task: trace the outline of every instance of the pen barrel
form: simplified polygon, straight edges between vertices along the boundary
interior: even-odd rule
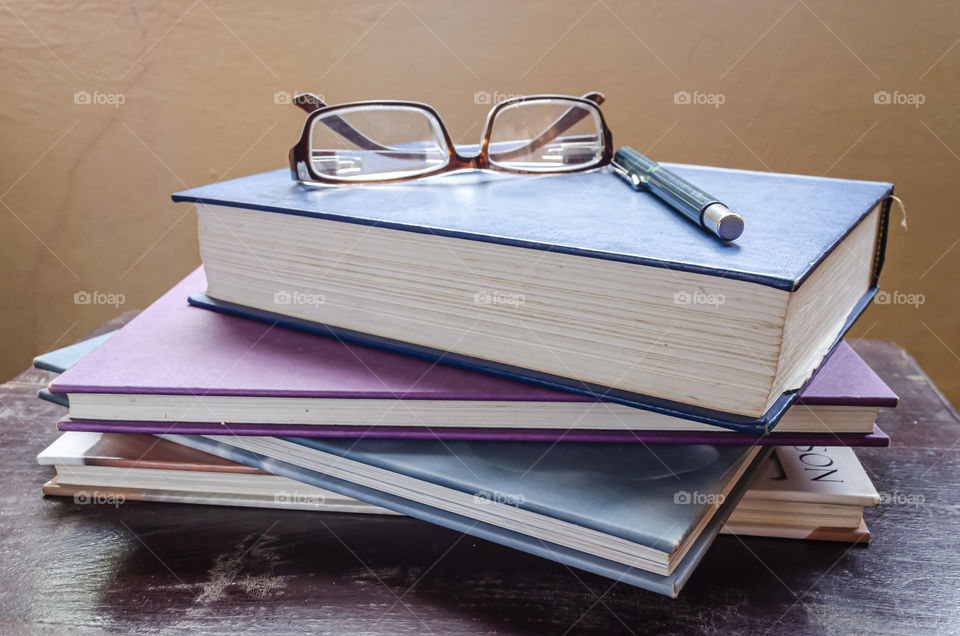
[[[629,147],[621,147],[615,154],[613,161],[631,171],[640,178],[641,185],[696,223],[702,225],[702,212],[709,206],[719,201],[693,184]]]

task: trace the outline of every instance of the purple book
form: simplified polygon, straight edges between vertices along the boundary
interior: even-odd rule
[[[286,435],[318,437],[363,437],[697,443],[753,443],[758,438],[705,424],[606,402],[408,356],[191,307],[186,299],[207,286],[202,269],[197,269],[109,339],[52,382],[50,391],[69,396],[70,416],[60,422],[61,430],[155,433]],[[879,408],[897,405],[897,397],[848,345],[841,343],[800,395],[800,399],[761,444],[887,445],[890,439],[873,425]]]

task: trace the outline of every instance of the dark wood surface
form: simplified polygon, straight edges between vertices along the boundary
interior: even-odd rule
[[[960,633],[960,457],[958,415],[905,351],[887,342],[859,341],[853,346],[902,397],[901,407],[881,414],[881,426],[894,438],[891,448],[857,451],[879,491],[893,494],[895,501],[866,511],[875,538],[869,547],[785,540],[720,537],[676,601],[411,519],[149,503],[77,504],[70,499],[42,498],[40,488],[53,469],[36,465],[34,455],[57,436],[55,422],[63,411],[34,397],[48,375],[28,370],[0,388],[0,568],[0,632],[75,631],[322,633],[740,633]]]

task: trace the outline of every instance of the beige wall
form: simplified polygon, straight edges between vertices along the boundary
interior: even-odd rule
[[[148,3],[95,0],[75,4],[10,0],[0,11],[0,131],[0,234],[2,241],[0,376],[9,377],[26,366],[34,354],[65,344],[117,313],[144,306],[198,264],[193,209],[169,202],[171,191],[282,166],[303,118],[292,106],[274,104],[277,91],[315,90],[334,102],[366,98],[402,98],[429,101],[443,113],[457,141],[474,142],[487,108],[475,103],[475,93],[606,92],[605,112],[617,143],[632,145],[657,159],[894,182],[910,213],[906,230],[895,211],[882,290],[922,296],[923,304],[873,306],[854,329],[854,335],[893,340],[907,347],[955,403],[960,402],[960,294],[960,223],[954,206],[960,197],[960,4],[953,2],[623,2],[430,2],[407,0],[373,2],[233,3],[206,0]],[[124,294],[122,306],[74,304],[76,292]],[[676,91],[723,95],[721,106],[674,104]],[[74,103],[78,91],[123,96],[121,106]],[[923,96],[923,105],[874,103],[876,91]]]

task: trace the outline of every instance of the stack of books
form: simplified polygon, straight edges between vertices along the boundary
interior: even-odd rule
[[[867,543],[863,510],[880,500],[850,446],[888,446],[889,438],[875,425],[879,409],[896,405],[897,397],[841,338],[876,294],[888,215],[889,184],[683,166],[670,166],[740,211],[750,228],[735,245],[720,242],[604,171],[548,177],[472,174],[395,185],[306,189],[280,170],[180,192],[173,199],[197,204],[202,266],[117,332],[40,357],[35,364],[58,374],[40,396],[70,408],[58,425],[65,434],[37,458],[57,468],[45,494],[358,513],[403,514],[675,597],[719,533]]]

